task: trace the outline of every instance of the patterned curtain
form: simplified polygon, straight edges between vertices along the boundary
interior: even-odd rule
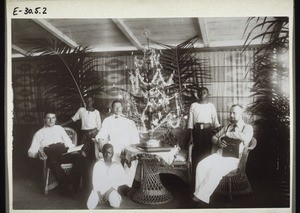
[[[95,63],[99,65],[96,68],[98,75],[101,79],[104,87],[104,91],[100,94],[95,97],[97,102],[103,107],[110,108],[111,102],[118,98],[118,89],[124,89],[129,90],[129,85],[128,81],[129,77],[129,70],[133,69],[134,60],[133,56],[125,56],[103,57],[98,57],[94,54]]]
[[[237,103],[245,107],[254,100],[250,97],[250,89],[253,84],[250,73],[246,75],[249,71],[251,64],[251,60],[253,53],[252,49],[244,52],[240,48],[239,50],[221,51],[214,51],[198,52],[198,59],[206,59],[208,63],[208,68],[211,72],[212,79],[208,82],[208,88],[211,95],[210,100],[216,107],[220,122],[224,125],[228,122],[229,109],[232,104]],[[14,114],[13,122],[17,125],[42,125],[44,109],[43,102],[43,88],[36,86],[35,77],[36,70],[41,60],[24,58],[22,59],[13,59],[12,74],[12,84],[14,96],[13,98]],[[90,56],[95,59],[95,63],[98,64],[95,71],[98,77],[102,79],[104,91],[95,97],[96,101],[96,108],[103,112],[107,112],[112,101],[118,98],[118,88],[130,89],[129,80],[129,70],[132,70],[134,65],[134,55],[102,57],[95,53]],[[250,117],[247,115],[246,120]]]
[[[40,98],[41,96],[41,88],[36,87],[35,76],[36,70],[40,62],[36,60],[27,61],[29,60],[20,60],[18,59],[12,62],[12,76],[13,98],[13,120],[14,124],[23,125],[42,125],[43,121],[42,102]]]
[[[228,123],[230,106],[233,104],[238,104],[243,105],[244,109],[254,100],[250,95],[250,89],[253,84],[251,77],[252,76],[250,72],[251,62],[253,54],[253,50],[249,50],[242,52],[242,48],[237,50],[225,51],[220,51],[202,52],[198,53],[198,58],[203,59],[207,59],[209,64],[208,68],[211,72],[211,83],[207,86],[211,95],[210,100],[216,107],[219,120],[222,125],[226,125]],[[249,122],[250,115],[245,114],[245,120]]]

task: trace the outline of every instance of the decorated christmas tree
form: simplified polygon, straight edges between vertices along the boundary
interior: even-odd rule
[[[125,106],[125,113],[130,118],[135,121],[140,132],[145,135],[148,135],[148,139],[157,139],[168,132],[169,129],[179,128],[185,126],[185,119],[181,116],[180,99],[177,91],[169,90],[174,83],[173,81],[174,71],[172,75],[165,76],[162,65],[160,63],[160,54],[154,49],[143,49],[143,57],[140,58],[135,55],[134,64],[134,69],[129,71],[131,87],[130,91],[122,89],[119,90],[119,98],[124,100]],[[159,131],[162,134],[158,134]]]

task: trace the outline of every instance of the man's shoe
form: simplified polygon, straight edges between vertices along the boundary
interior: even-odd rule
[[[141,182],[136,180],[134,180],[132,186],[132,188],[140,188],[141,186]]]
[[[125,185],[123,185],[118,188],[118,192],[119,192],[121,196],[127,196],[128,193],[130,189],[131,188]]]
[[[69,187],[65,186],[67,187],[61,187],[60,191],[60,195],[66,197],[70,196],[72,193],[72,192]]]
[[[199,199],[193,195],[191,199],[191,207],[196,208],[205,208],[209,207],[209,204],[208,204],[203,201]]]
[[[197,208],[208,208],[209,206],[210,205],[206,203],[201,200],[200,199],[197,203]]]

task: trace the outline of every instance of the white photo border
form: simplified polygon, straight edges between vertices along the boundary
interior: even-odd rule
[[[12,167],[12,144],[8,142],[12,140],[13,96],[11,81],[12,83],[12,78],[11,73],[12,69],[11,50],[11,19],[16,18],[125,18],[166,17],[170,18],[174,17],[217,17],[262,16],[289,16],[289,21],[290,35],[294,35],[294,24],[293,10],[294,6],[292,0],[249,0],[245,1],[237,0],[173,0],[73,0],[30,0],[6,0],[6,41],[5,50],[6,54],[5,87],[5,96],[6,104],[5,108],[6,152],[7,171],[6,175],[8,187],[8,192],[6,192],[8,197],[8,204],[7,208],[8,212],[87,212],[90,210],[14,210],[12,206],[13,196],[12,190],[13,186]],[[294,45],[293,36],[290,36],[290,46],[289,53],[290,73],[290,92],[291,90],[290,102],[291,126],[290,133],[292,145],[291,144],[290,161],[291,174],[290,189],[291,194],[290,201],[290,208],[243,209],[243,212],[270,212],[274,213],[278,212],[282,213],[295,211],[295,164],[295,134],[294,129],[295,125],[294,102],[295,97],[294,90],[295,86],[294,61]],[[47,7],[47,15],[38,14],[26,15],[22,14],[14,15],[14,9],[17,7]],[[239,212],[239,209],[201,209],[202,212],[230,212],[234,211]],[[161,209],[160,212],[198,212],[199,209],[178,210],[172,209]],[[137,210],[113,210],[115,212],[134,212]],[[93,212],[101,212],[104,210],[93,210]],[[138,210],[145,212],[150,210]]]

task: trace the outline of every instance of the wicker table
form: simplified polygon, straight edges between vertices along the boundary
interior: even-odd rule
[[[143,204],[159,204],[168,202],[172,200],[173,198],[172,194],[165,188],[161,182],[159,175],[163,170],[162,168],[171,164],[174,159],[174,155],[178,152],[178,148],[172,148],[168,151],[164,152],[148,152],[138,149],[134,149],[134,147],[130,147],[125,150],[126,156],[128,158],[132,156],[138,156],[139,162],[140,174],[141,186],[136,189],[133,188],[130,194],[133,201]]]

